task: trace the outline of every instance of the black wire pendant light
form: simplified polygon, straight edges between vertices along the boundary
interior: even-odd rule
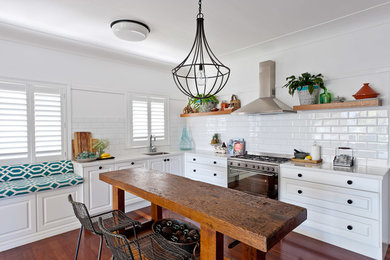
[[[230,74],[230,69],[221,63],[211,50],[206,38],[204,30],[204,16],[201,9],[202,5],[201,0],[199,0],[199,12],[197,16],[197,29],[194,43],[188,56],[176,67],[172,71],[174,80],[177,86],[182,93],[191,98],[204,99],[217,94],[221,91],[228,81]]]

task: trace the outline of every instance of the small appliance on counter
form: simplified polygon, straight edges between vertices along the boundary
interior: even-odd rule
[[[354,165],[354,161],[353,152],[352,148],[346,147],[340,147],[336,148],[336,154],[333,161],[333,166],[342,167],[351,167]]]

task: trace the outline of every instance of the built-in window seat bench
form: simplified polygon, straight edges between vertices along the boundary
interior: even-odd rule
[[[68,194],[71,194],[75,200],[82,201],[83,178],[74,172],[72,162],[68,160],[61,161],[5,166],[0,166],[0,251],[2,251],[64,232],[75,229],[79,227],[79,223],[74,216],[71,206],[67,199]]]

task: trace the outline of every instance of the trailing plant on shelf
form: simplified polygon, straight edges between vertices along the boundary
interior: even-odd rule
[[[202,94],[200,94],[196,96],[200,98],[190,98],[188,102],[188,103],[194,110],[198,110],[200,112],[209,112],[213,108],[219,103],[218,99],[214,96],[211,96],[207,98],[199,99],[205,95]]]
[[[286,78],[287,82],[283,87],[287,88],[289,89],[289,93],[292,97],[296,91],[298,91],[300,101],[301,105],[314,104],[319,93],[319,89],[325,89],[323,79],[323,75],[319,74],[313,75],[307,72],[300,74],[302,75],[297,77],[293,75]]]

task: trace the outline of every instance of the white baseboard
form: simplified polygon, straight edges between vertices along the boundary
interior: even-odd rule
[[[46,238],[73,230],[80,228],[80,223],[77,221],[70,223],[57,228],[55,228],[34,233],[34,234],[23,236],[19,238],[9,240],[0,244],[0,252],[20,246],[40,240]],[[77,243],[77,240],[75,240],[75,243]]]

